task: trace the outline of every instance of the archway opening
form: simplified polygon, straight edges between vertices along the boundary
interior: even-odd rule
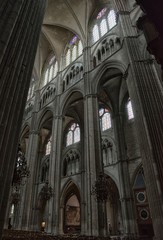
[[[63,222],[63,230],[64,234],[80,234],[81,228],[81,218],[80,211],[81,213],[80,195],[79,190],[76,185],[72,182],[70,182],[66,188],[64,196],[64,201]]]
[[[107,224],[107,228],[109,235],[120,235],[122,232],[122,222],[121,209],[121,205],[120,201],[119,192],[117,187],[113,179],[108,176],[107,175],[109,186],[109,196],[106,202],[106,210]]]
[[[150,210],[147,196],[145,183],[144,172],[142,167],[141,167],[138,172],[135,179],[133,188],[135,205],[136,213],[136,215],[138,230],[140,236],[145,238],[152,239],[154,235],[152,220],[150,213]]]
[[[64,222],[64,233],[71,233],[71,234],[75,233],[79,233],[80,231],[80,204],[78,199],[76,195],[74,194],[72,194],[66,199],[65,204]]]

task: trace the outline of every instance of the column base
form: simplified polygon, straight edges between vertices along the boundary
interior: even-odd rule
[[[154,235],[153,240],[163,240],[163,236],[161,237],[162,236],[156,237]]]

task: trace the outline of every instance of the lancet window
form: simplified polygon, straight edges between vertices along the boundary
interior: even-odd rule
[[[95,24],[92,30],[92,34],[93,42],[94,43],[100,39],[103,36],[117,24],[117,19],[115,11],[113,10],[108,11],[108,9],[107,8],[103,8],[97,15]]]
[[[66,146],[67,146],[71,145],[80,141],[80,128],[78,124],[77,123],[73,123],[69,128],[66,136]]]
[[[104,108],[100,108],[99,112],[100,122],[100,126],[102,131],[104,131],[112,127],[111,118],[111,116],[108,109]]]
[[[54,78],[56,77],[58,70],[58,64],[54,55],[49,59],[51,60],[47,61],[44,74],[44,85],[45,85],[49,82]]]
[[[78,57],[82,54],[83,46],[81,40],[75,35],[68,44],[65,57],[65,63],[67,67],[71,62],[75,61],[77,57]]]

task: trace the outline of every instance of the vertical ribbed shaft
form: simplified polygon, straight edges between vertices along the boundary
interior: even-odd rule
[[[98,222],[100,213],[98,215],[98,207],[96,202],[95,201],[94,196],[91,195],[92,187],[94,184],[97,176],[101,171],[102,173],[102,162],[100,149],[101,145],[100,132],[98,117],[98,99],[96,95],[90,94],[85,97],[84,107],[85,115],[84,114],[85,118],[84,145],[85,143],[84,148],[85,156],[84,154],[85,163],[86,175],[85,177],[86,185],[87,192],[85,197],[86,201],[87,209],[87,231],[89,235],[91,235],[95,236],[99,234],[99,230],[101,222]]]
[[[27,95],[37,47],[39,35],[45,8],[46,0],[39,0],[35,1],[31,0],[1,0],[0,3],[0,57],[0,127],[0,160],[1,164],[0,175],[0,190],[1,194],[0,199],[0,238],[2,232],[5,215],[5,211],[8,199],[9,191],[11,184],[14,167],[15,163],[19,134]]]
[[[55,190],[55,194],[54,198],[51,199],[49,206],[49,218],[51,225],[48,230],[49,232],[54,231],[53,233],[56,235],[61,234],[63,234],[63,221],[61,221],[62,215],[58,215],[61,213],[60,193],[61,185],[61,170],[60,172],[61,166],[61,150],[62,142],[63,116],[61,115],[57,115],[57,112],[53,120],[53,144],[52,155],[50,161],[50,166],[51,172],[49,178],[50,183],[51,185]],[[52,230],[52,228],[54,225],[56,229]],[[53,207],[54,202],[55,200],[55,207]],[[51,214],[51,212],[53,208],[53,212]]]
[[[120,195],[122,214],[123,224],[124,234],[130,236],[135,234],[134,216],[133,212],[131,192],[130,183],[130,179],[128,165],[128,159],[126,149],[125,136],[124,131],[123,120],[124,116],[119,112],[118,112],[113,115],[113,121],[115,134],[115,138],[117,143],[117,147],[118,165],[119,171],[120,191]]]
[[[163,181],[162,177],[163,167],[163,124],[162,118],[163,114],[163,89],[160,81],[155,73],[154,65],[151,61],[147,60],[141,60],[139,54],[138,47],[137,49],[136,39],[132,38],[130,39],[126,39],[126,45],[128,50],[130,54],[131,64],[131,70],[132,76],[128,80],[128,84],[130,95],[134,105],[136,118],[135,120],[138,131],[138,134],[144,169],[149,203],[151,212],[155,235],[155,239],[159,239],[159,240],[163,238],[163,197],[162,193],[163,189]]]

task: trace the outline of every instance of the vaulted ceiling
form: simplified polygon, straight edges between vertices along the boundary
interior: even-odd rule
[[[108,0],[49,0],[48,3],[43,22],[43,24],[38,47],[35,64],[35,70],[38,77],[41,75],[41,72],[45,62],[49,54],[53,51],[58,61],[60,60],[62,56],[67,43],[71,40],[74,35],[77,35],[81,40],[84,46],[87,41],[88,27],[93,15],[97,13],[102,8],[107,5],[111,6],[112,1]]]

